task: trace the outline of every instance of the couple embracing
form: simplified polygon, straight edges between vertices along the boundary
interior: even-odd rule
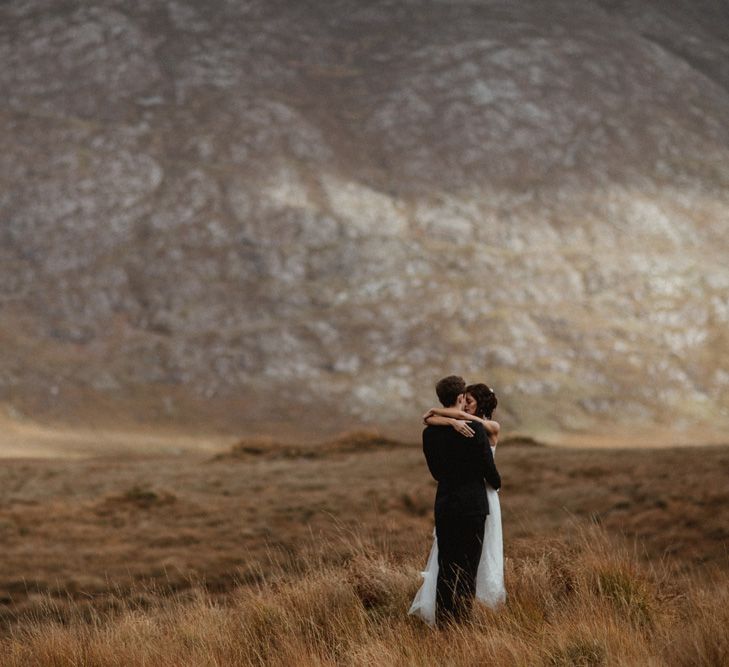
[[[438,484],[434,508],[435,520],[434,541],[423,576],[423,582],[413,601],[409,613],[419,616],[430,625],[442,625],[468,619],[475,597],[491,608],[497,608],[505,599],[501,518],[498,491],[502,482],[494,462],[494,454],[500,425],[491,418],[498,401],[493,391],[486,384],[467,385],[460,376],[449,376],[437,382],[436,393],[443,407],[431,409],[424,415],[423,449],[429,470]]]

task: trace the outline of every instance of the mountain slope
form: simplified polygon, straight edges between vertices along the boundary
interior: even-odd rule
[[[720,428],[727,426],[729,271],[725,268],[729,173],[727,14],[720,3],[535,2],[527,3],[254,2],[239,4],[172,0],[142,7],[112,1],[88,2],[6,2],[0,9],[0,184],[1,399],[38,420],[205,423],[214,428],[264,430],[279,428],[335,429],[356,421],[387,423],[394,431],[411,430],[415,415],[433,401],[432,384],[440,374],[455,371],[493,385],[502,399],[500,415],[510,427],[541,432],[642,426]]]

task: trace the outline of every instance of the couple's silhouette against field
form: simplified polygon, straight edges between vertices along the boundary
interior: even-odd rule
[[[502,482],[493,459],[500,425],[491,418],[498,402],[494,392],[485,384],[466,385],[462,377],[453,375],[441,379],[436,385],[436,394],[443,407],[430,409],[424,416],[423,450],[430,473],[438,483],[434,507],[434,540],[423,576],[423,582],[414,599],[409,612],[420,617],[430,625],[442,626],[466,620],[470,617],[475,598],[492,608],[497,608],[505,599],[501,518],[498,491]]]

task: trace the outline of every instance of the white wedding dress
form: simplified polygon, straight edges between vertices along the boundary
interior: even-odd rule
[[[497,609],[505,600],[503,544],[500,505],[498,492],[486,483],[489,512],[486,518],[484,536],[476,581],[476,599],[493,609]],[[437,535],[434,527],[433,533],[434,539],[425,570],[421,574],[423,582],[414,599],[408,613],[418,616],[431,626],[435,626],[436,618],[436,588],[439,569]],[[496,453],[493,445],[492,452]]]

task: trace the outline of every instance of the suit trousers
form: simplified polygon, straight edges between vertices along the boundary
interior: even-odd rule
[[[486,514],[480,514],[468,516],[450,515],[435,516],[436,535],[438,546],[438,561],[439,567],[436,591],[436,620],[439,625],[449,622],[464,620],[470,616],[475,595],[476,577],[481,554],[485,526]]]

